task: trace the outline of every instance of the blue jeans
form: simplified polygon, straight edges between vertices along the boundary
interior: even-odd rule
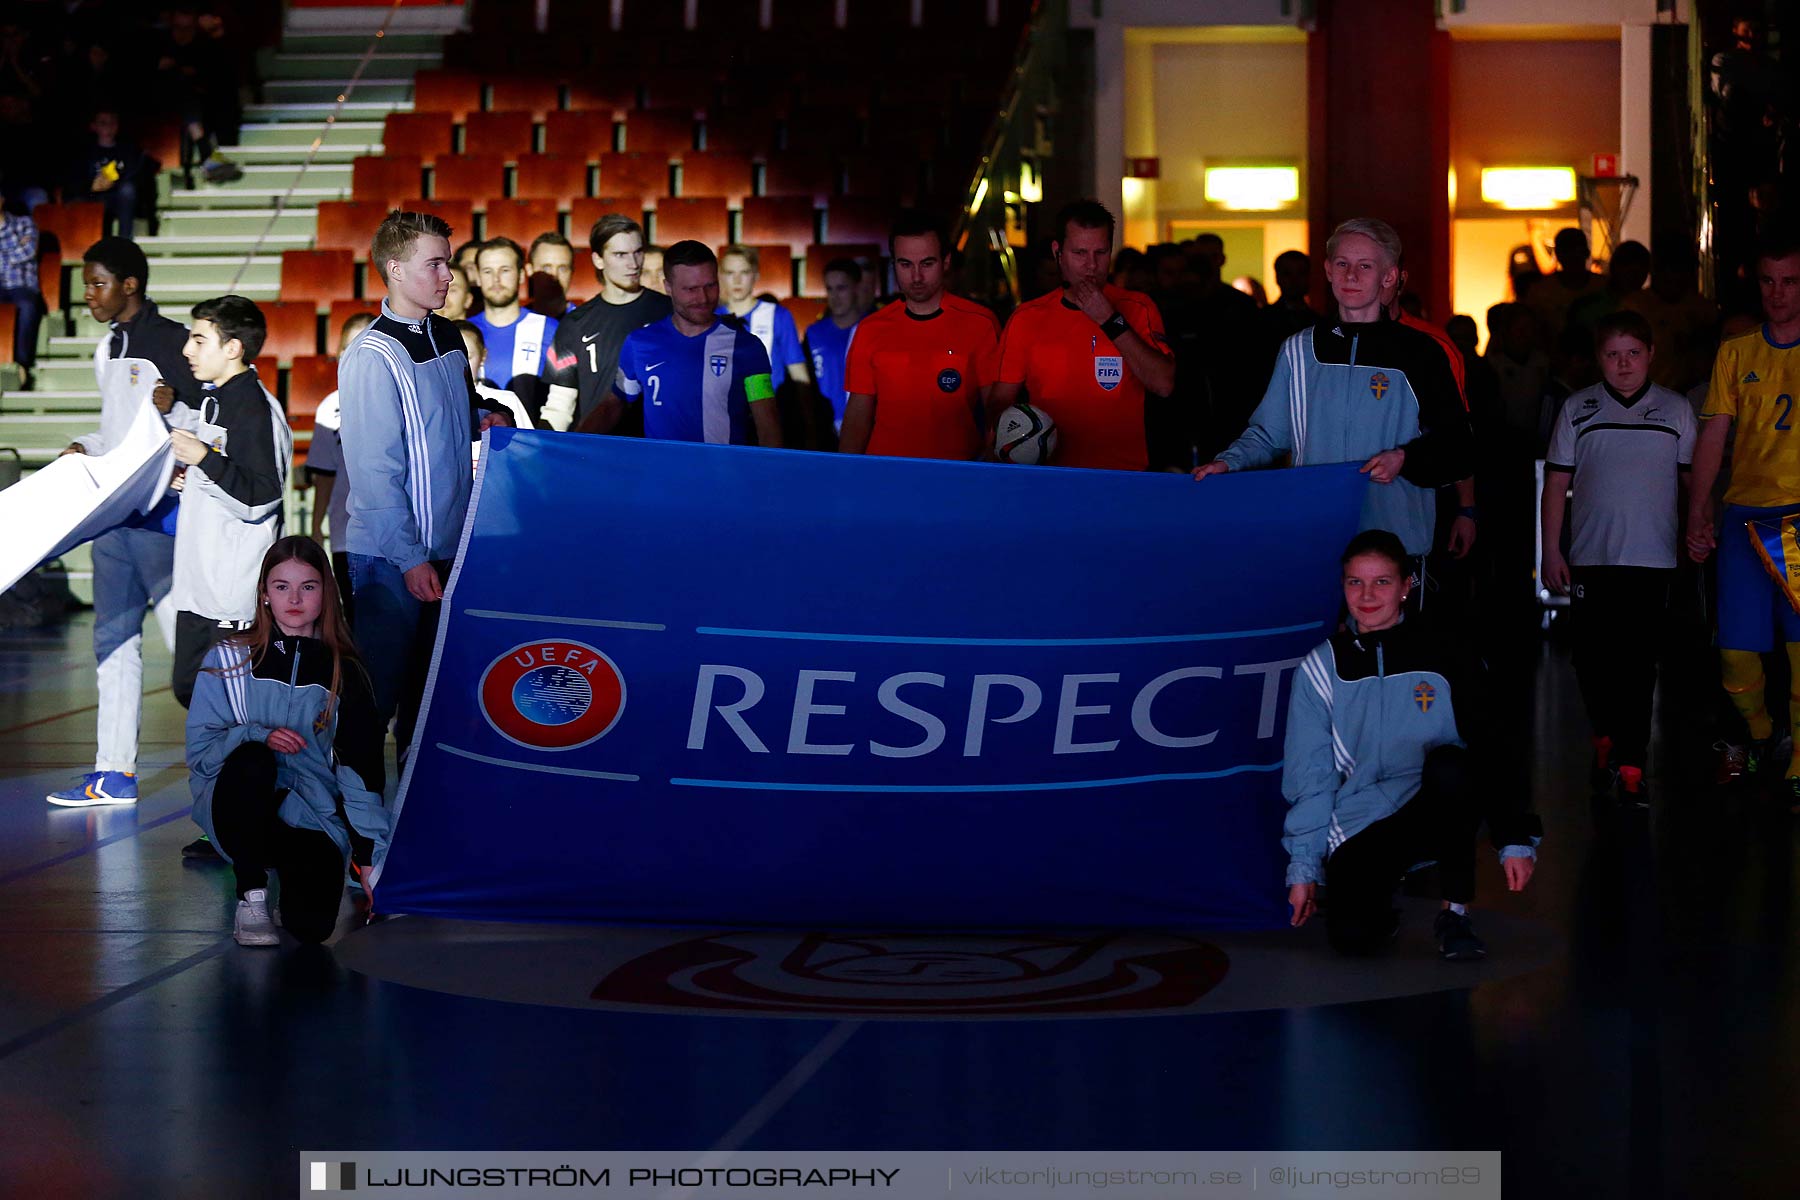
[[[0,289],[0,303],[13,304],[17,309],[13,353],[15,361],[28,368],[34,366],[38,331],[43,315],[43,302],[38,289],[33,288]]]
[[[441,603],[423,604],[408,591],[402,572],[385,558],[349,553],[348,560],[355,620],[353,629],[358,649],[370,674],[377,709],[384,723],[394,718],[396,743],[402,753],[411,742],[428,675]],[[441,582],[448,576],[448,563],[436,564]]]

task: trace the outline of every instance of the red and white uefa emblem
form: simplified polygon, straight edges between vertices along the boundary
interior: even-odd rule
[[[520,644],[494,660],[483,674],[478,691],[481,709],[491,728],[511,742],[532,749],[558,751],[579,748],[603,736],[615,726],[625,706],[626,684],[617,666],[606,654],[586,644],[556,637]]]

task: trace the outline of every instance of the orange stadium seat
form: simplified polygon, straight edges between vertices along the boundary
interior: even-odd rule
[[[589,164],[584,157],[577,155],[545,155],[521,155],[516,163],[515,196],[522,199],[549,199],[565,206],[586,195],[588,190]]]
[[[664,196],[656,201],[655,240],[664,247],[685,240],[695,240],[710,244],[730,239],[729,206],[723,197],[689,197],[681,198]]]
[[[629,198],[635,196],[640,197],[639,207],[648,207],[653,198],[668,193],[670,172],[668,155],[659,153],[628,152],[601,155],[598,191],[604,194]]]
[[[681,158],[681,196],[723,196],[734,206],[741,206],[745,198],[753,193],[754,172],[749,156],[740,152],[711,150],[707,151],[686,151]]]
[[[772,113],[760,107],[747,107],[720,111],[709,110],[703,124],[703,143],[709,152],[732,151],[752,155],[762,155],[775,147],[775,121]]]
[[[350,317],[358,313],[379,314],[381,301],[380,296],[385,294],[384,288],[377,280],[371,290],[377,293],[376,298],[354,299],[341,299],[333,302],[329,310],[325,335],[327,348],[335,350],[342,326]]]
[[[691,117],[694,113],[708,111],[717,104],[717,86],[702,75],[671,71],[660,71],[648,77],[644,85],[644,110],[662,109],[685,112]],[[701,61],[712,61],[712,55],[704,55]]]
[[[327,200],[319,203],[315,248],[350,250],[359,260],[367,257],[375,230],[389,210],[388,202],[372,200]]]
[[[418,156],[422,163],[429,164],[441,155],[453,153],[454,123],[446,113],[394,112],[385,116],[382,138],[384,155]]]
[[[827,208],[825,219],[825,234],[832,242],[886,242],[897,205],[888,199],[863,196],[840,196],[832,199]]]
[[[320,311],[326,311],[331,301],[355,297],[355,253],[347,249],[315,249],[311,250],[284,250],[281,255],[280,298],[283,302],[313,302]]]
[[[681,154],[695,147],[695,118],[692,109],[644,109],[628,113],[625,118],[624,147],[627,152],[656,152],[668,157]]]
[[[635,78],[616,77],[601,79],[586,79],[569,84],[569,111],[605,116],[609,118],[620,118],[637,107],[639,86]]]
[[[529,76],[503,76],[492,79],[490,86],[490,104],[494,111],[522,110],[530,113],[534,120],[542,120],[548,113],[559,109],[561,85],[556,80]]]
[[[392,205],[395,199],[416,196],[422,192],[422,164],[418,155],[381,155],[377,156],[358,156],[353,160],[352,183],[352,198]]]
[[[427,213],[440,217],[451,227],[453,243],[474,237],[474,204],[468,199],[422,199],[414,197],[399,203],[399,207],[407,211]]]
[[[470,155],[495,156],[507,162],[535,151],[535,138],[532,113],[521,111],[472,112],[464,121],[464,153]]]
[[[747,198],[743,205],[741,237],[750,244],[782,243],[789,246],[793,254],[800,255],[817,237],[813,196],[807,195],[769,195]]]
[[[840,257],[853,258],[869,257],[879,260],[882,253],[881,245],[873,243],[827,243],[812,245],[806,248],[802,294],[809,296],[823,296],[825,290],[824,279],[825,266],[832,260]]]
[[[505,170],[503,156],[496,154],[458,156],[441,160],[434,170],[433,197],[437,199],[470,200],[477,208],[504,196]]]
[[[762,193],[767,196],[810,195],[820,204],[838,192],[839,166],[829,155],[805,151],[790,150],[767,154],[765,160]]]
[[[920,161],[916,158],[875,154],[850,155],[844,158],[845,178],[844,194],[850,195],[885,197],[900,205],[913,204],[919,190]],[[971,162],[966,165],[972,169],[975,163]]]
[[[824,315],[826,310],[825,301],[821,298],[794,296],[781,300],[781,306],[793,316],[798,330],[803,334],[806,329]]]
[[[794,266],[795,256],[789,246],[782,244],[777,245],[749,243],[758,251],[758,276],[757,291],[769,291],[779,300],[785,300],[795,295],[794,280]],[[722,256],[725,246],[720,245],[714,250]]]
[[[646,215],[640,198],[634,197],[628,199],[614,196],[575,199],[570,208],[569,231],[570,240],[578,246],[585,245],[592,227],[604,216],[610,213],[620,213],[642,224]]]
[[[424,69],[415,74],[413,111],[418,112],[435,112],[447,113],[460,122],[467,113],[481,109],[482,81],[479,75],[462,71],[438,69]]]
[[[525,247],[542,232],[559,231],[558,202],[551,200],[495,199],[490,201],[486,210],[483,236],[489,239],[505,235]]]
[[[8,303],[0,303],[0,363],[10,363],[15,361],[14,352],[15,333],[18,319],[18,306]]]
[[[287,386],[286,409],[290,428],[297,432],[313,429],[317,409],[324,398],[337,388],[337,359],[331,356],[309,355],[294,358],[290,367]],[[335,343],[337,335],[335,327],[330,332],[330,339]]]
[[[62,311],[64,296],[62,271],[64,258],[60,252],[41,249],[38,260],[39,282],[40,290],[45,302],[47,313],[53,314]],[[72,256],[72,261],[80,261]],[[74,282],[80,284],[78,277]]]
[[[287,362],[296,357],[318,353],[319,326],[317,306],[309,300],[296,302],[278,301],[259,304],[268,326],[263,350],[267,355]]]
[[[285,401],[285,390],[281,382],[278,359],[273,355],[264,354],[254,359],[251,365],[256,372],[262,385],[280,401]]]
[[[40,233],[40,251],[44,248],[42,238],[44,234],[54,235],[63,258],[73,261],[78,258],[103,235],[103,205],[96,201],[76,201],[64,203],[41,203],[32,212],[32,218]]]
[[[614,150],[614,120],[610,112],[592,111],[554,112],[546,116],[544,147],[546,153],[580,157],[589,162],[596,162]]]

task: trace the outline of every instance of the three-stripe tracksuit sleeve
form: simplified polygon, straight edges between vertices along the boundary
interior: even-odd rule
[[[1291,393],[1294,383],[1289,355],[1284,352],[1277,355],[1274,371],[1263,398],[1255,410],[1246,429],[1218,458],[1234,471],[1259,469],[1273,465],[1282,455],[1293,451],[1295,438],[1291,408]]]
[[[1316,671],[1333,672],[1327,656],[1317,649],[1305,658],[1292,684],[1284,750],[1282,789],[1289,806],[1282,843],[1289,856],[1286,884],[1322,883],[1329,831],[1338,793],[1343,781],[1334,755],[1331,708],[1314,681]]]
[[[392,370],[376,351],[357,345],[339,361],[342,454],[351,489],[349,503],[352,520],[370,533],[378,555],[403,572],[430,560],[408,497],[409,469],[426,470],[426,463],[408,464],[407,427],[398,384]]]

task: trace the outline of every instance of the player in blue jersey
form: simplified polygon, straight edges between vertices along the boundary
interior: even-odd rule
[[[527,258],[518,243],[501,236],[483,244],[477,252],[478,284],[485,304],[482,311],[467,318],[479,328],[488,354],[489,384],[518,394],[536,424],[548,391],[543,376],[559,320],[521,309],[521,277]]]
[[[808,383],[806,360],[796,323],[791,313],[772,299],[759,297],[756,287],[759,277],[760,257],[756,247],[734,244],[723,249],[719,265],[723,303],[716,306],[719,314],[737,317],[762,343],[770,360],[776,385],[788,378],[802,386]]]
[[[861,306],[861,285],[865,273],[854,259],[840,258],[830,261],[825,270],[827,314],[808,327],[805,333],[805,345],[810,357],[815,383],[820,394],[831,406],[834,428],[841,433],[847,401],[845,385],[845,363],[852,335],[866,312]]]
[[[641,404],[646,438],[780,447],[781,438],[768,357],[759,340],[738,321],[718,315],[718,262],[711,249],[696,241],[684,241],[667,248],[665,270],[672,315],[628,333],[622,346],[612,395],[602,400],[588,426],[598,432],[610,432],[628,404]]]

